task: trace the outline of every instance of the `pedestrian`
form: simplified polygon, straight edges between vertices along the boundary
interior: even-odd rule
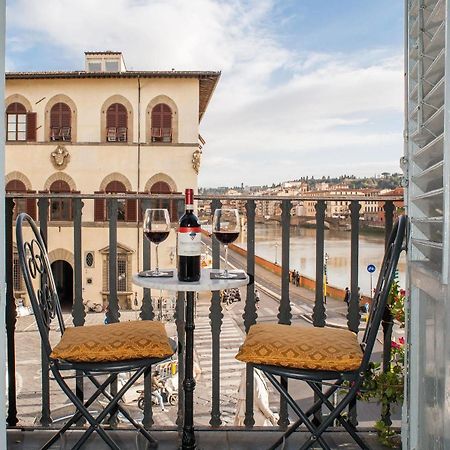
[[[296,272],[296,278],[295,283],[297,287],[299,287],[300,281],[300,276],[299,272]]]
[[[253,417],[255,422],[254,426],[264,426],[277,425],[278,415],[272,412],[269,405],[269,392],[267,383],[261,371],[255,368],[254,371],[254,378],[253,389],[254,393],[253,398],[254,402]],[[243,426],[244,424],[246,405],[246,370],[244,367],[241,377],[241,381],[238,392],[238,401],[236,407],[234,426]]]
[[[346,287],[345,290],[344,300],[347,305],[349,305],[350,299],[350,291],[348,287]]]
[[[255,304],[257,310],[259,308],[259,304],[260,298],[259,291],[255,288],[254,294],[255,296]]]
[[[164,383],[162,381],[159,376],[160,374],[158,370],[155,370],[151,378],[151,393],[155,396],[159,403],[161,408],[161,411],[165,411],[164,403],[161,392],[164,387]]]

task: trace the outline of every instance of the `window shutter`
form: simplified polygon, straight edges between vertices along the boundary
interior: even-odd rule
[[[162,123],[161,108],[162,104],[159,104],[155,106],[152,111],[152,128],[162,128]]]
[[[94,202],[94,221],[104,221],[105,219],[105,199],[95,199]],[[93,193],[97,194],[102,194],[105,192],[99,191]]]
[[[137,200],[135,199],[128,199],[126,203],[126,218],[127,222],[136,222],[137,220]],[[128,194],[136,194],[136,192],[128,192]]]
[[[50,115],[50,123],[51,127],[71,127],[71,111],[68,105],[64,103],[57,103],[52,107]]]
[[[20,103],[16,102],[9,105],[6,110],[6,113],[17,114],[25,114],[26,112],[26,108]]]
[[[162,128],[172,128],[172,113],[170,107],[167,105],[163,104],[162,107],[162,120],[161,118],[162,124]]]
[[[37,114],[34,112],[28,112],[26,120],[27,120],[26,127],[26,140],[31,142],[35,142],[36,140],[37,117]]]
[[[36,199],[29,198],[27,201],[26,209],[27,213],[32,219],[36,220]],[[36,191],[30,190],[26,192],[29,193],[36,193]]]
[[[127,111],[124,105],[120,104],[117,104],[117,127],[121,127],[126,128],[127,126]]]

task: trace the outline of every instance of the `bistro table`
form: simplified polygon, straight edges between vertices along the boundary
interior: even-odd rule
[[[183,383],[184,397],[184,419],[182,441],[181,449],[186,450],[191,450],[196,448],[193,418],[193,395],[196,384],[193,375],[193,365],[194,331],[195,327],[194,320],[194,293],[204,291],[216,291],[241,287],[247,285],[249,280],[248,275],[244,274],[244,278],[216,279],[211,279],[209,274],[220,272],[218,269],[202,269],[200,281],[196,282],[182,282],[178,280],[177,274],[176,270],[170,269],[174,271],[174,276],[169,278],[161,277],[142,277],[137,274],[133,275],[133,283],[139,286],[150,289],[159,289],[180,292],[186,292],[185,323],[185,378]]]

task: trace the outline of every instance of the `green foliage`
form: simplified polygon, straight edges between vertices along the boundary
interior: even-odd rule
[[[381,404],[381,414],[383,418],[388,412],[391,406],[399,406],[403,403],[404,393],[405,361],[405,345],[404,338],[401,338],[397,341],[391,341],[391,355],[389,369],[386,373],[383,371],[380,363],[370,363],[369,368],[365,375],[365,379],[362,386],[359,399],[368,401],[374,399]],[[404,309],[405,295],[405,291],[400,289],[397,276],[392,286],[388,302],[388,306],[394,319],[398,322],[400,327],[404,329],[405,323],[405,314]],[[399,442],[398,436],[391,426],[380,420],[374,424],[379,436],[380,442],[389,447],[397,447]]]

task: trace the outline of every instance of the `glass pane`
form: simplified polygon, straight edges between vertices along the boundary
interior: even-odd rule
[[[106,61],[105,64],[105,71],[114,72],[118,72],[119,70],[119,65],[118,61]]]
[[[18,132],[18,138],[16,138],[20,141],[25,141],[26,139],[26,132]]]
[[[101,70],[101,63],[99,62],[92,62],[88,63],[88,70],[91,72],[100,72]]]
[[[8,131],[11,132],[16,131],[16,125],[15,123],[13,124],[8,124]]]
[[[8,119],[8,123],[16,123],[17,119],[17,116],[14,114],[8,114],[7,117]]]
[[[17,140],[16,139],[16,133],[14,132],[8,132],[8,140],[13,141]]]
[[[18,122],[22,123],[26,123],[26,114],[18,114],[17,117]]]
[[[26,124],[24,123],[18,123],[18,131],[22,131],[22,132],[26,131]]]

